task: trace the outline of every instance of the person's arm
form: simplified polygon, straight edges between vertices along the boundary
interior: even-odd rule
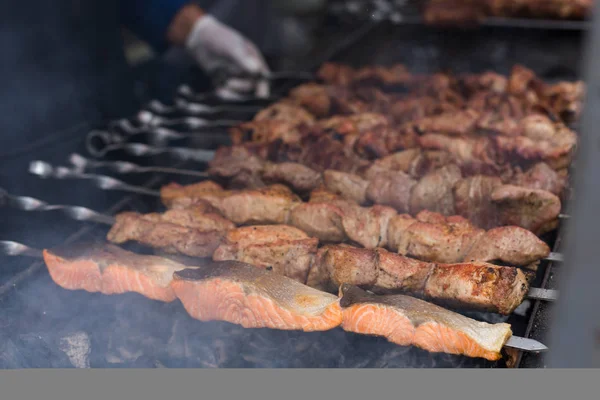
[[[135,34],[145,41],[156,51],[161,52],[165,50],[171,45],[178,44],[171,40],[177,40],[177,36],[170,39],[170,31],[174,29],[173,24],[175,18],[184,8],[188,9],[190,0],[120,0],[120,15],[122,23]],[[182,32],[185,30],[181,28],[175,31]],[[180,45],[184,45],[181,41]]]
[[[124,23],[135,33],[159,51],[171,45],[184,47],[190,56],[205,70],[210,73],[220,69],[232,75],[249,75],[255,77],[265,77],[270,71],[262,55],[256,46],[237,31],[225,25],[193,3],[188,0],[122,0],[122,15]],[[241,83],[253,85],[256,94],[260,96],[267,96],[269,91],[268,81],[263,79],[258,82],[246,81]],[[228,84],[232,90],[240,83],[230,79]]]

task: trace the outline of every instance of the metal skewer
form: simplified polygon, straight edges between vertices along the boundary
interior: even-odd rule
[[[170,114],[183,112],[184,113],[194,115],[212,115],[224,112],[256,113],[265,107],[261,105],[234,105],[230,104],[222,105],[211,105],[189,101],[184,99],[178,98],[173,106],[169,106],[157,101],[150,102],[148,106],[151,111],[161,114]]]
[[[131,123],[126,120],[119,120],[112,126],[126,127],[129,132],[133,132],[137,129],[147,129],[147,126],[162,127],[182,125],[187,129],[194,130],[194,129],[207,128],[228,127],[236,125],[243,122],[242,120],[230,120],[226,119],[210,120],[192,116],[188,116],[177,118],[168,118],[150,110],[142,110],[137,115],[137,120],[144,125],[144,127],[138,128],[131,127]]]
[[[4,254],[12,256],[27,256],[37,258],[41,258],[42,254],[41,250],[35,249],[17,242],[11,241],[0,241],[0,248]],[[504,345],[504,346],[530,352],[543,352],[548,350],[547,346],[535,340],[516,336],[511,336]]]
[[[176,157],[181,160],[191,160],[205,163],[210,161],[214,156],[214,150],[191,149],[182,147],[161,147],[151,146],[140,143],[122,143],[122,142],[111,144],[105,144],[105,147],[98,147],[89,141],[87,144],[88,150],[93,155],[97,157],[103,157],[110,152],[121,150],[129,154],[136,156],[152,156],[164,154],[168,154]]]
[[[253,95],[246,95],[234,93],[230,91],[225,92],[221,91],[200,93],[196,92],[188,85],[181,85],[177,90],[177,95],[185,98],[194,102],[206,102],[214,100],[224,101],[228,101],[236,103],[244,103],[258,101],[276,101],[280,97],[271,95],[268,97],[257,97]]]
[[[159,197],[160,193],[157,191],[138,186],[131,185],[111,177],[103,175],[89,174],[77,172],[64,167],[54,167],[47,163],[42,161],[34,161],[30,163],[29,172],[44,178],[67,179],[78,179],[91,180],[98,188],[105,190],[120,190],[134,193]]]
[[[97,212],[84,207],[67,205],[51,205],[41,200],[35,198],[23,196],[17,196],[11,195],[4,190],[0,188],[0,204],[1,204],[26,211],[59,211],[71,218],[80,221],[88,221],[110,225],[114,224],[114,218]]]
[[[82,173],[89,168],[108,168],[120,174],[139,173],[145,173],[152,172],[194,176],[204,178],[208,177],[208,173],[191,170],[188,170],[164,167],[144,167],[133,163],[122,161],[100,161],[90,160],[76,153],[70,155],[69,160],[74,167],[75,171]]]

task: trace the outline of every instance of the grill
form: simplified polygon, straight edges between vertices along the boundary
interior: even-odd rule
[[[400,347],[383,339],[347,333],[340,329],[311,333],[262,329],[246,329],[223,322],[200,322],[190,318],[179,302],[165,303],[152,301],[135,294],[112,296],[62,289],[53,283],[41,261],[30,262],[28,257],[15,257],[2,261],[7,274],[0,287],[1,308],[9,312],[0,317],[0,368],[58,367],[327,367],[336,368],[457,367],[541,367],[545,365],[543,354],[512,352],[498,362],[427,352],[411,347]],[[268,102],[253,99],[227,103],[184,85],[172,106],[154,102],[131,119],[112,122],[107,129],[90,132],[85,148],[97,159],[82,169],[84,158],[72,156],[70,169],[58,169],[49,164],[37,163],[31,171],[50,179],[56,191],[97,194],[100,198],[66,196],[64,204],[85,205],[110,216],[124,210],[152,212],[160,206],[155,194],[158,187],[172,179],[185,185],[201,179],[212,149],[229,143],[224,129],[235,121],[248,119]],[[414,72],[432,72],[448,69],[458,72],[478,72],[488,69],[507,74],[514,63],[524,63],[546,80],[579,78],[580,48],[572,45],[583,34],[578,29],[566,32],[526,30],[515,32],[514,27],[486,26],[476,35],[458,30],[450,40],[442,31],[411,24],[392,27],[393,22],[367,21],[356,28],[357,21],[336,27],[337,35],[344,38],[333,48],[317,48],[312,57],[313,62],[301,70],[312,71],[325,60],[344,62],[350,65],[404,63]],[[23,223],[56,227],[55,234],[39,243],[23,242],[37,248],[104,239],[107,230],[101,224],[89,222],[87,211],[66,209],[69,218],[57,211],[33,215],[34,210],[48,209],[47,205],[30,201],[26,207],[33,211],[19,211]],[[486,313],[466,314],[480,320],[511,323],[514,335],[546,341],[551,304],[545,301],[528,300],[508,318]],[[531,287],[556,289],[555,275],[561,263],[543,262]],[[304,73],[295,80],[285,74],[275,82],[274,100],[306,77]],[[554,253],[559,251],[562,231],[561,226],[550,240]],[[12,255],[40,255],[11,246]],[[168,168],[193,170],[197,173],[175,175]],[[553,51],[542,48],[541,36],[552,45]],[[128,249],[143,253],[149,250],[129,244]],[[513,41],[517,35],[521,39],[517,45]],[[5,202],[15,202],[4,195]]]

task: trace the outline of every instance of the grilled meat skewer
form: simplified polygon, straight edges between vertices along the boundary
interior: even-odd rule
[[[388,339],[401,345],[416,345],[429,351],[442,351],[474,357],[482,357],[494,360],[500,358],[500,348],[509,343],[512,332],[508,324],[494,325],[476,321],[425,302],[405,296],[373,296],[349,285],[344,285],[338,290],[341,298],[306,286],[278,274],[240,262],[215,262],[196,267],[176,263],[159,257],[138,255],[112,246],[97,245],[86,249],[73,247],[43,251],[44,257],[52,277],[59,286],[71,290],[82,289],[92,292],[112,294],[134,291],[158,300],[171,301],[178,297],[191,317],[204,321],[217,320],[238,324],[246,328],[267,327],[274,329],[316,331],[333,329],[341,325],[346,331],[387,336],[385,332],[395,332]],[[359,323],[359,318],[369,306],[378,308],[375,315],[390,330],[384,330],[371,319]],[[404,329],[404,336],[398,328],[404,326],[398,318],[398,314],[408,317],[415,329]],[[428,338],[426,333],[431,326],[445,327],[444,334]],[[529,343],[526,349],[538,351],[545,347],[538,343]],[[427,316],[424,322],[418,315]],[[386,315],[378,315],[387,310]]]

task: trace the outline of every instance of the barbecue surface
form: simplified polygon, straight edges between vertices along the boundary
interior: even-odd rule
[[[16,294],[9,302],[15,308],[24,309],[23,318],[35,321],[29,327],[11,330],[12,322],[6,326],[11,333],[5,349],[29,343],[31,349],[55,355],[52,362],[49,357],[40,362],[69,365],[58,345],[53,345],[65,338],[78,338],[77,328],[83,327],[88,338],[93,338],[95,345],[91,347],[90,359],[93,366],[111,365],[146,366],[168,365],[173,366],[330,366],[334,367],[387,366],[483,366],[496,365],[489,363],[478,364],[467,358],[442,355],[434,355],[414,349],[401,348],[387,344],[384,340],[367,338],[340,332],[325,332],[314,335],[295,332],[282,332],[263,330],[250,333],[242,329],[236,329],[225,323],[203,323],[191,320],[175,306],[146,301],[133,294],[118,296],[102,296],[62,291],[55,288],[47,278],[31,282],[31,289],[35,294],[29,293],[29,289]],[[53,300],[61,311],[30,303],[34,296]],[[16,365],[26,363],[25,359],[11,352],[13,359],[2,358],[3,365]],[[94,322],[74,318],[88,313],[100,317]],[[156,333],[156,325],[164,325],[172,328]],[[65,326],[60,332],[48,330],[53,326]],[[231,353],[241,355],[231,359]],[[513,320],[521,317],[512,315]],[[496,318],[487,314],[486,318]],[[39,335],[29,333],[39,331]],[[198,338],[198,331],[203,334]],[[288,338],[293,344],[288,345]]]

